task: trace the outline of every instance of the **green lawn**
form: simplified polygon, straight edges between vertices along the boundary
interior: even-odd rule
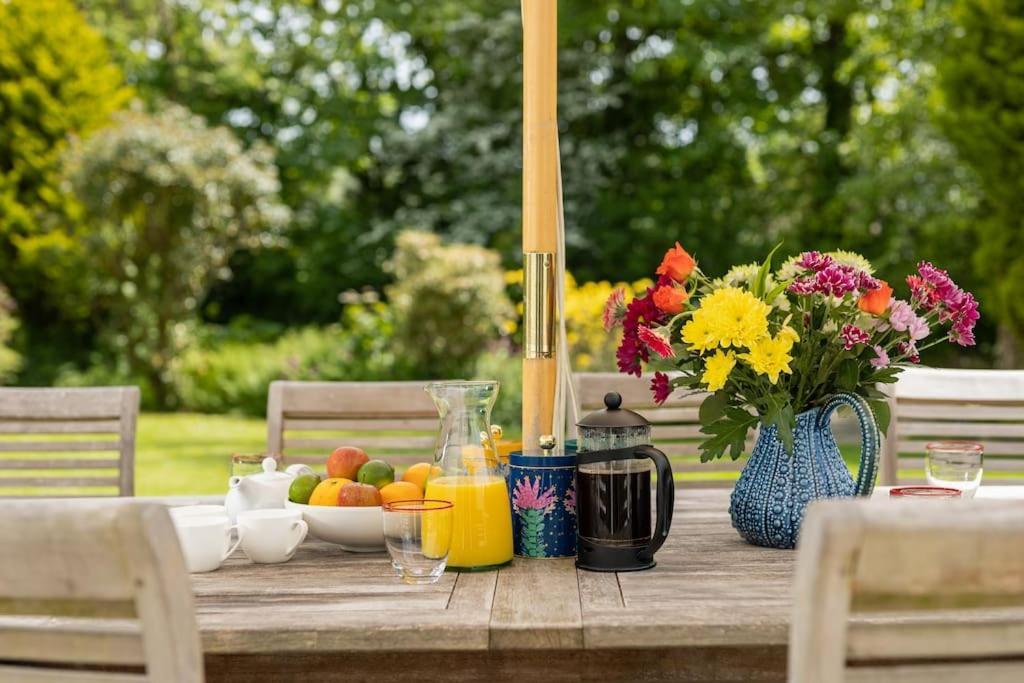
[[[225,493],[227,489],[231,454],[264,452],[266,443],[266,428],[264,419],[221,415],[143,413],[138,421],[136,452],[136,494],[140,496]]]

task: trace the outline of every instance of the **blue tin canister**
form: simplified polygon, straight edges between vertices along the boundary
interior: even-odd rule
[[[517,557],[537,558],[576,557],[577,521],[575,479],[576,457],[574,452],[562,455],[527,456],[518,451],[509,455],[509,467],[507,480],[512,507],[514,552]]]

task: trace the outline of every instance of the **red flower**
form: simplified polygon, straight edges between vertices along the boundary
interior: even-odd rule
[[[664,315],[653,302],[652,297],[653,288],[649,288],[643,296],[634,298],[627,306],[625,316],[622,321],[623,327],[623,338],[616,353],[618,369],[623,373],[634,375],[638,377],[642,376],[642,363],[649,361],[649,352],[646,346],[639,339],[638,332],[642,323],[655,325],[662,324]]]
[[[673,390],[668,375],[661,372],[656,372],[651,382],[650,387],[653,394],[655,402],[659,405],[663,404],[670,396]]]
[[[695,260],[676,242],[674,247],[668,250],[656,271],[657,274],[669,276],[673,281],[681,283],[687,279],[695,268]]]
[[[663,358],[675,357],[675,353],[666,335],[660,332],[647,327],[642,326],[638,328],[638,339],[651,350]]]
[[[652,295],[654,303],[659,309],[665,313],[674,315],[682,312],[689,295],[685,288],[668,285],[656,288]]]
[[[606,302],[602,315],[602,319],[604,330],[608,332],[621,323],[625,315],[626,310],[625,299],[625,291],[621,288],[617,288],[611,294]]]

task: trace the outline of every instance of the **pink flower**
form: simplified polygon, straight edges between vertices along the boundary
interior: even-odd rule
[[[816,251],[810,251],[801,253],[796,263],[801,268],[818,272],[833,264],[833,259],[829,256]]]
[[[806,278],[808,279],[796,280],[787,288],[787,292],[798,295],[805,296],[815,293],[815,285],[814,278]]]
[[[860,328],[850,324],[846,324],[841,331],[840,336],[844,342],[844,349],[849,350],[853,349],[857,345],[867,344],[870,340],[870,334]]]
[[[670,382],[670,378],[664,373],[660,372],[656,372],[651,382],[650,387],[654,397],[655,402],[659,405],[663,404],[669,397],[673,390]]]
[[[960,301],[950,308],[950,316],[953,322],[949,337],[954,342],[962,346],[971,346],[975,344],[975,339],[973,331],[976,324],[980,317],[978,304],[972,294],[965,292]]]
[[[637,334],[639,340],[648,348],[662,358],[670,358],[676,355],[663,328],[656,330],[643,326],[639,326]]]
[[[842,297],[849,293],[859,290],[868,290],[877,289],[880,285],[877,280],[854,268],[831,262],[813,275],[794,281],[787,290],[797,295],[820,294],[827,296]]]
[[[926,338],[930,333],[930,328],[925,319],[915,316],[915,319],[910,324],[907,330],[912,341],[918,341]]]
[[[550,487],[541,494],[540,489],[540,476],[536,476],[532,485],[526,477],[517,483],[513,492],[512,499],[513,506],[518,510],[523,509],[550,510],[554,505],[554,486]]]
[[[906,332],[918,317],[911,306],[906,301],[900,300],[895,300],[891,305],[889,311],[889,324],[896,332]]]
[[[900,342],[897,346],[897,352],[901,355],[906,357],[910,362],[915,364],[920,363],[920,356],[915,343],[916,342],[911,341],[907,342]]]
[[[890,366],[890,359],[888,354],[884,348],[880,345],[876,345],[872,348],[877,356],[869,361],[870,365],[876,368],[884,368]]]
[[[621,288],[617,288],[610,295],[605,304],[602,315],[602,319],[604,330],[609,332],[617,326],[621,324],[626,312],[625,297],[625,291]]]

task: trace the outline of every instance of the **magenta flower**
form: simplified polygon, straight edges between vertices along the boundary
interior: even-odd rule
[[[535,476],[532,486],[526,477],[517,483],[512,496],[513,507],[517,510],[551,510],[554,505],[554,486],[550,487],[541,494],[540,489],[540,476]]]
[[[833,259],[829,256],[816,251],[810,251],[801,253],[796,263],[801,268],[818,272],[833,264]]]
[[[835,263],[829,259],[829,263],[820,270],[805,278],[794,281],[788,289],[789,292],[800,295],[819,294],[827,296],[842,297],[850,293],[860,290],[873,290],[881,286],[879,282],[866,273],[852,267]]]
[[[653,379],[651,381],[650,388],[654,396],[654,400],[659,405],[663,404],[670,396],[673,390],[671,385],[669,376],[661,372],[655,372]]]
[[[605,304],[602,315],[603,326],[605,331],[609,332],[617,326],[622,323],[626,313],[625,296],[625,290],[621,288],[617,288],[611,294]]]
[[[660,329],[656,330],[643,326],[639,326],[637,333],[638,337],[641,342],[658,355],[663,358],[670,358],[676,356],[667,336],[667,334]]]
[[[978,303],[972,294],[964,291],[964,295],[958,303],[950,308],[950,315],[952,322],[949,339],[962,346],[971,346],[975,345],[974,328],[980,316]]]
[[[897,352],[901,355],[905,356],[910,362],[915,364],[920,363],[920,356],[914,341],[910,341],[908,342],[900,342],[897,346]]]
[[[859,345],[867,344],[871,338],[869,333],[851,324],[847,324],[841,329],[840,336],[844,343],[844,349],[850,350]]]
[[[890,359],[888,354],[884,348],[880,345],[876,345],[872,348],[877,356],[869,361],[870,365],[876,368],[884,368],[890,366]]]

